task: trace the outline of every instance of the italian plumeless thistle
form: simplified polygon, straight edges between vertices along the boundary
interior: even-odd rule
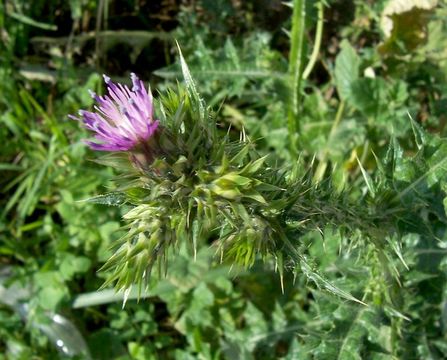
[[[150,90],[146,90],[144,84],[133,72],[131,76],[133,86],[131,90],[125,85],[113,83],[109,77],[104,74],[104,79],[107,86],[108,94],[103,96],[99,96],[91,91],[90,94],[97,104],[94,106],[95,112],[80,110],[79,112],[80,118],[70,115],[72,119],[83,121],[85,128],[95,133],[94,137],[95,141],[85,141],[91,149],[103,151],[129,151],[140,145],[145,143],[154,133],[158,126],[158,121],[153,119],[153,102]]]
[[[184,60],[180,57],[186,86],[168,90],[157,99],[153,99],[136,76],[132,75],[133,89],[114,83],[105,77],[109,95],[101,96],[91,94],[97,102],[96,112],[81,111],[82,120],[86,128],[96,133],[95,140],[87,143],[92,149],[110,152],[97,162],[114,167],[122,174],[116,180],[118,191],[90,199],[94,202],[117,205],[125,204],[132,206],[125,216],[127,233],[114,244],[113,254],[103,267],[110,275],[105,285],[114,284],[118,290],[128,290],[134,284],[145,285],[155,265],[162,274],[166,271],[168,257],[187,243],[194,255],[200,246],[214,246],[217,259],[250,267],[258,259],[274,261],[281,277],[285,269],[301,272],[320,287],[345,298],[357,301],[354,297],[331,284],[317,272],[301,239],[304,234],[330,227],[349,234],[362,233],[362,239],[369,241],[366,248],[381,252],[388,247],[387,240],[396,230],[394,224],[396,218],[402,219],[405,215],[389,201],[393,194],[382,191],[387,196],[375,196],[372,192],[366,193],[362,203],[351,203],[348,192],[336,190],[329,179],[315,183],[313,179],[312,164],[305,166],[303,162],[277,167],[274,160],[257,152],[254,144],[242,133],[240,139],[233,139],[228,132],[220,129],[214,113],[206,106],[198,93]],[[142,149],[150,149],[151,157],[145,157],[144,167],[139,160]],[[154,109],[159,120],[154,120]]]

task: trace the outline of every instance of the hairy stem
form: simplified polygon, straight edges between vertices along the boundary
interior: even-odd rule
[[[301,104],[301,94],[302,70],[304,43],[305,21],[306,13],[305,4],[305,0],[294,0],[293,5],[292,25],[291,34],[291,46],[289,58],[289,72],[290,90],[288,112],[288,129],[291,155],[296,158],[298,152],[297,147],[297,137],[300,131],[299,116]]]

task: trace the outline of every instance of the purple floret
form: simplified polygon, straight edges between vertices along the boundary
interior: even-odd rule
[[[104,80],[107,86],[108,94],[103,96],[99,96],[90,90],[91,97],[98,103],[94,106],[95,112],[80,110],[79,113],[80,117],[69,115],[70,118],[84,122],[85,128],[95,133],[94,141],[85,141],[91,149],[103,151],[127,151],[133,148],[137,145],[148,140],[158,128],[159,120],[153,120],[153,107],[152,96],[150,90],[146,91],[144,84],[133,72],[131,76],[133,86],[131,91],[126,85],[113,83],[108,76],[104,75]]]

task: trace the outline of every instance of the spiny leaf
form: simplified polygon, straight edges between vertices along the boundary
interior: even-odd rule
[[[358,163],[360,169],[366,184],[369,192],[374,199],[376,192],[374,188],[373,182],[371,178],[364,168],[357,156],[356,159]]]
[[[104,194],[89,198],[84,200],[80,200],[80,202],[87,202],[111,206],[120,206],[127,202],[127,196],[124,194],[120,192],[112,192],[110,193]]]
[[[176,42],[179,53],[179,56],[183,75],[186,85],[188,91],[192,100],[196,101],[198,104],[200,117],[203,121],[205,118],[205,108],[204,103],[197,90],[194,80],[193,80],[186,62],[181,51],[180,45]]]
[[[315,268],[311,267],[304,255],[300,255],[299,267],[306,276],[308,278],[314,282],[317,286],[326,290],[335,295],[348,300],[353,301],[365,306],[369,306],[367,304],[360,300],[356,298],[347,292],[337,287],[320,274],[318,272]]]

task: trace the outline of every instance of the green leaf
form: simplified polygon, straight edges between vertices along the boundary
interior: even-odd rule
[[[54,31],[58,30],[56,25],[49,24],[42,22],[37,21],[23,14],[17,13],[12,11],[7,13],[10,17],[23,23],[34,27],[50,31]]]
[[[99,360],[117,359],[118,357],[125,356],[126,350],[122,343],[122,340],[119,332],[107,328],[103,328],[98,331],[94,332],[89,336],[88,341],[89,348],[91,349],[92,357]],[[104,346],[104,344],[108,344],[108,346]]]
[[[80,200],[80,202],[89,202],[91,203],[111,206],[120,206],[126,203],[127,198],[126,195],[121,192],[112,192],[110,193],[104,194],[92,197],[84,200]]]
[[[34,278],[35,284],[38,290],[37,294],[37,298],[39,305],[48,310],[52,311],[56,311],[57,308],[64,299],[68,298],[68,290],[63,281],[62,275],[59,272],[51,271],[49,272],[40,272],[35,274]]]
[[[186,85],[187,90],[190,97],[193,100],[198,104],[199,108],[199,114],[201,119],[205,121],[205,105],[196,88],[196,85],[191,75],[187,64],[184,58],[180,47],[178,43],[176,43],[178,48],[181,66],[183,75]]]
[[[258,159],[246,165],[246,166],[241,172],[241,174],[245,174],[245,173],[249,174],[253,174],[260,170],[261,168],[264,164],[268,156],[268,155],[261,157]]]
[[[356,298],[347,292],[339,288],[316,271],[316,269],[311,267],[311,266],[304,256],[301,256],[300,262],[299,266],[305,276],[314,282],[316,286],[326,290],[333,294],[345,299],[356,302],[362,305],[367,306],[367,304],[360,300]]]
[[[357,156],[357,162],[360,169],[366,185],[369,192],[372,198],[373,197],[374,198],[376,194],[376,190],[375,190],[373,182],[370,176],[364,168]]]
[[[347,40],[343,40],[340,45],[341,49],[340,53],[337,55],[335,63],[335,80],[338,92],[340,96],[343,100],[347,100],[353,93],[352,88],[352,84],[358,79],[359,71],[360,60],[355,50],[349,43]]]
[[[81,256],[76,256],[69,253],[64,254],[60,263],[60,271],[62,276],[65,280],[69,280],[76,274],[80,273],[84,273],[90,268],[91,262],[89,258]]]
[[[296,337],[294,337],[289,347],[289,349],[287,355],[282,359],[285,360],[293,360],[300,359],[305,360],[310,359],[310,354],[301,346]]]

